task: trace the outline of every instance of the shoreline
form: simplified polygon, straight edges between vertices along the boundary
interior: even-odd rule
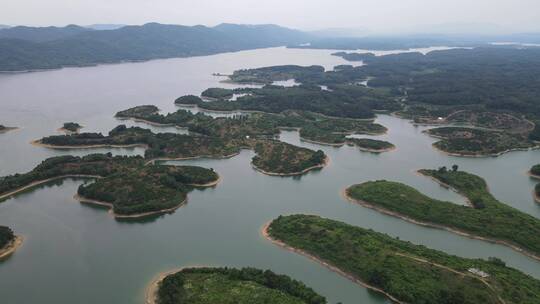
[[[423,177],[429,178],[431,180],[446,189],[454,192],[461,196],[465,201],[468,207],[475,208],[475,207],[472,203],[468,197],[458,190],[450,185],[439,180],[432,176],[425,174],[424,174],[420,171],[424,169],[420,169],[414,171],[416,175]]]
[[[10,242],[7,246],[1,249],[0,250],[0,260],[3,260],[9,257],[16,252],[16,250],[22,246],[24,238],[21,236],[15,236],[15,239]]]
[[[140,118],[128,116],[124,117],[121,117],[115,116],[116,119],[121,121],[128,120],[139,123],[144,123],[152,126],[159,127],[176,127],[176,128],[181,130],[185,130],[189,132],[187,127],[182,127],[177,125],[173,123],[162,123],[154,122]]]
[[[26,185],[26,186],[21,187],[4,194],[0,194],[0,201],[6,199],[19,193],[32,188],[48,182],[60,179],[69,178],[102,178],[101,176],[95,175],[73,174],[69,175],[64,175],[50,178],[43,180],[39,180]]]
[[[476,235],[462,230],[439,224],[417,220],[405,215],[375,205],[365,201],[356,199],[348,195],[347,191],[348,187],[340,191],[342,197],[348,201],[376,211],[386,215],[392,216],[403,220],[420,226],[444,230],[454,233],[458,235],[487,242],[506,246],[526,256],[535,260],[540,261],[540,255],[537,255],[523,248],[513,244],[507,241],[485,237]]]
[[[309,143],[316,144],[326,146],[337,147],[341,147],[345,145],[346,143],[346,141],[341,143],[328,143],[312,140],[304,138],[300,136],[300,140]]]
[[[322,169],[323,168],[329,164],[330,160],[328,156],[326,156],[324,162],[321,164],[310,167],[298,172],[286,173],[279,173],[266,171],[258,167],[252,162],[251,161],[252,168],[253,168],[257,171],[270,176],[277,176],[284,177],[297,176],[305,174],[312,170],[318,169]]]
[[[526,148],[514,148],[495,153],[483,154],[467,154],[455,152],[449,152],[441,149],[435,146],[436,142],[432,144],[432,146],[435,150],[443,154],[450,156],[460,157],[477,158],[499,157],[507,153],[519,151],[531,151],[540,149],[540,146],[538,145],[532,147]]]
[[[53,149],[61,149],[65,150],[70,149],[82,149],[105,148],[130,148],[141,147],[143,148],[148,149],[148,145],[144,144],[136,144],[122,145],[106,144],[84,145],[73,146],[65,145],[67,146],[59,145],[44,144],[39,140],[34,140],[29,143],[35,146]]]
[[[185,267],[181,268],[180,268],[172,270],[161,272],[156,275],[150,282],[147,286],[145,290],[145,299],[144,303],[147,304],[157,304],[157,295],[159,288],[160,283],[164,280],[167,276],[172,275],[185,269]]]
[[[69,130],[64,128],[65,127],[59,128],[55,131],[66,134],[67,135],[72,135],[79,134],[81,129],[83,128],[82,126],[73,131]]]
[[[5,127],[5,128],[0,130],[0,134],[2,134],[12,131],[18,130],[21,128],[17,127]]]
[[[376,153],[380,153],[389,152],[396,150],[397,148],[396,146],[392,144],[392,147],[381,149],[374,149],[361,147],[353,143],[351,143],[351,146],[355,147],[364,152]]]
[[[531,178],[536,179],[540,179],[540,175],[536,175],[534,174],[529,170],[528,172],[527,170],[527,175]]]
[[[214,187],[219,184],[222,180],[221,176],[220,175],[216,173],[218,176],[219,177],[215,180],[211,182],[204,184],[185,184],[187,185],[195,187],[206,188],[210,187]]]
[[[208,155],[195,156],[187,157],[177,157],[179,158],[170,157],[156,158],[148,160],[145,164],[155,164],[155,162],[168,161],[181,161],[185,160],[206,159],[229,159],[234,157],[240,154],[240,151],[231,154],[222,156]],[[245,148],[241,148],[240,150],[244,149]]]
[[[533,196],[533,197],[536,203],[540,204],[540,197],[536,192],[534,188],[532,192]]]
[[[128,215],[118,214],[113,211],[114,205],[111,203],[90,199],[77,194],[72,197],[81,203],[86,204],[101,206],[107,207],[109,208],[108,213],[112,215],[113,217],[118,219],[135,218],[140,218],[155,215],[164,214],[172,212],[181,207],[187,203],[187,197],[181,202],[176,206],[171,208],[154,211],[139,213]]]
[[[278,240],[271,237],[268,231],[272,221],[268,221],[270,222],[265,223],[261,229],[261,235],[267,240],[281,248],[301,255],[310,259],[318,263],[328,269],[348,279],[361,286],[381,294],[388,298],[392,302],[400,304],[405,304],[383,290],[374,286],[368,284],[352,274],[344,271],[335,266],[334,266],[320,258],[307,252],[303,250],[292,247],[283,242]]]

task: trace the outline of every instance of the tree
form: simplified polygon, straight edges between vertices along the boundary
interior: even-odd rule
[[[452,167],[452,171],[455,172],[457,172],[459,168],[458,165],[454,164]]]

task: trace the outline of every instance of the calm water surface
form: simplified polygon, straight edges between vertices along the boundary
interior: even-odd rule
[[[540,162],[540,151],[515,152],[496,158],[473,159],[449,157],[431,149],[433,140],[420,132],[425,128],[416,127],[402,119],[381,115],[376,120],[390,129],[387,135],[377,137],[393,142],[398,150],[380,155],[362,152],[353,147],[334,148],[300,142],[297,132],[281,132],[281,140],[326,152],[331,158],[331,164],[322,170],[297,178],[268,177],[255,171],[249,166],[253,152],[245,150],[233,159],[172,162],[169,164],[188,164],[214,168],[224,179],[216,188],[194,191],[189,196],[189,203],[172,214],[136,222],[116,221],[103,209],[80,204],[72,198],[82,180],[70,179],[49,184],[0,203],[0,224],[9,226],[26,238],[23,246],[9,259],[0,264],[0,292],[3,303],[142,303],[145,287],[157,273],[178,267],[200,265],[268,268],[303,281],[328,298],[330,303],[388,303],[383,297],[368,291],[308,259],[270,244],[260,236],[260,228],[268,221],[282,214],[306,213],[315,214],[383,232],[410,241],[465,257],[500,257],[512,266],[540,279],[540,264],[505,247],[462,237],[443,231],[420,227],[347,202],[338,193],[349,185],[375,179],[389,179],[406,183],[433,197],[463,204],[462,197],[413,172],[418,169],[457,164],[463,169],[484,177],[497,198],[533,216],[540,217],[540,208],[531,198],[534,183],[524,174],[531,165]],[[63,122],[74,121],[86,126],[83,131],[107,132],[120,122],[111,117],[116,111],[142,104],[156,104],[165,112],[174,111],[173,99],[184,94],[198,94],[209,86],[233,87],[218,82],[224,78],[212,76],[213,72],[230,73],[237,69],[282,64],[323,65],[328,69],[346,62],[329,54],[333,51],[274,48],[212,56],[82,68],[72,68],[45,72],[0,76],[0,124],[20,126],[20,130],[0,135],[0,176],[30,170],[45,158],[56,155],[112,151],[116,154],[142,154],[142,149],[106,149],[59,151],[30,146],[30,141],[56,132]],[[155,132],[183,132],[175,128],[154,128]],[[128,122],[128,125],[150,126]]]

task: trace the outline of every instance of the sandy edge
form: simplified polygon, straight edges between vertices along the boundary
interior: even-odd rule
[[[0,200],[2,200],[10,197],[21,192],[26,190],[37,186],[48,182],[60,179],[69,178],[101,178],[101,176],[93,175],[72,174],[70,175],[65,175],[54,177],[48,179],[36,181],[7,193],[3,194],[0,195]]]
[[[15,127],[5,127],[4,129],[0,130],[0,134],[6,133],[12,131],[18,130],[21,128]]]
[[[525,249],[511,243],[507,241],[496,239],[489,238],[471,234],[462,230],[438,224],[416,220],[412,218],[390,210],[377,206],[365,201],[356,199],[351,197],[347,194],[347,189],[352,186],[340,190],[340,195],[345,199],[350,202],[369,208],[384,214],[399,218],[408,222],[422,226],[444,230],[463,236],[474,239],[485,241],[492,243],[506,246],[524,255],[536,260],[540,261],[540,256],[533,253]]]
[[[385,296],[393,302],[400,304],[405,304],[383,290],[368,284],[358,278],[354,275],[350,273],[344,271],[335,266],[332,265],[322,259],[303,250],[292,247],[283,242],[273,238],[269,234],[268,230],[272,221],[268,221],[261,229],[261,235],[266,239],[276,245],[284,249],[288,250],[306,257],[316,262],[330,270],[354,282],[355,283],[373,291],[377,292]]]
[[[157,274],[148,285],[145,291],[145,299],[144,303],[147,304],[156,304],[157,302],[157,294],[159,289],[159,285],[163,279],[164,279],[168,276],[176,273],[181,271],[186,268],[180,268],[176,269],[163,272]]]
[[[257,171],[270,176],[280,176],[284,177],[291,176],[295,176],[302,175],[312,170],[323,168],[330,163],[330,157],[326,156],[324,162],[321,164],[310,167],[298,172],[286,173],[279,173],[264,171],[265,170],[259,168],[252,162],[251,161],[252,168],[256,170]]]
[[[536,179],[540,179],[540,175],[536,175],[532,173],[529,171],[527,171],[527,175],[532,178]]]
[[[55,149],[82,149],[103,148],[132,148],[139,147],[148,148],[148,145],[144,144],[140,144],[118,145],[108,144],[88,145],[66,146],[57,145],[43,144],[40,139],[39,140],[35,140],[30,142],[32,145],[46,148]]]
[[[534,199],[536,203],[540,204],[540,196],[536,193],[535,189],[533,189],[532,194]]]
[[[204,184],[185,184],[187,185],[195,187],[213,187],[219,184],[222,180],[221,176],[220,175],[216,173],[218,176],[219,177],[215,180],[211,182]]]
[[[113,208],[113,204],[111,203],[95,200],[90,199],[76,194],[73,198],[81,203],[108,207],[109,209],[108,213],[112,215],[113,217],[118,218],[139,218],[153,215],[164,214],[169,213],[179,208],[187,203],[187,198],[178,204],[178,205],[171,208],[154,211],[135,214],[127,215],[120,214],[114,213]]]
[[[11,255],[22,245],[23,241],[23,237],[21,236],[15,236],[15,239],[10,242],[7,246],[1,249],[0,250],[0,260],[4,259],[10,256]]]

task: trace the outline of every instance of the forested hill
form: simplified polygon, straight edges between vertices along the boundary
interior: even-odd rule
[[[225,52],[302,43],[309,40],[308,34],[299,31],[272,25],[246,25],[222,24],[214,27],[196,26],[167,25],[155,23],[149,23],[141,26],[127,26],[112,30],[95,30],[71,25],[63,28],[50,27],[44,28],[19,27],[0,29],[0,71],[21,71],[25,70],[59,68],[65,66],[78,66],[127,61],[137,61],[161,58],[183,57],[214,54]]]

